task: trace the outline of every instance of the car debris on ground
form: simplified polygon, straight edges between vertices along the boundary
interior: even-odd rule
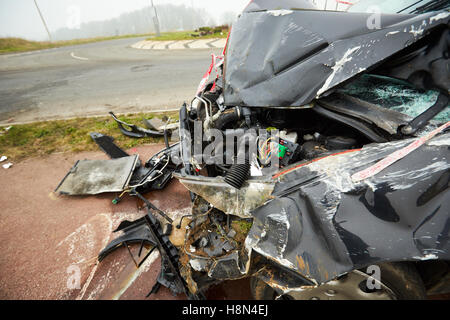
[[[11,162],[7,162],[9,163],[2,164],[2,167],[5,169],[9,169],[13,164]],[[6,156],[2,155],[0,158],[0,162],[3,162],[7,160],[9,158]]]
[[[9,169],[13,164],[10,162],[5,164],[4,164],[1,166],[5,169]]]
[[[165,137],[165,148],[145,162],[119,148],[110,137],[91,132],[91,137],[111,160],[79,160],[55,190],[63,194],[72,195],[116,192],[113,203],[118,204],[125,195],[134,196],[146,206],[147,214],[138,220],[122,222],[115,232],[122,232],[98,256],[99,262],[114,250],[134,243],[159,250],[162,257],[161,270],[156,283],[149,290],[149,296],[164,285],[174,294],[184,293],[189,299],[203,299],[207,288],[222,281],[251,277],[251,290],[256,299],[421,299],[426,295],[450,291],[450,190],[449,76],[450,16],[448,3],[429,1],[413,8],[409,13],[381,14],[381,27],[373,30],[367,28],[368,12],[319,12],[310,2],[301,0],[279,1],[253,0],[232,27],[222,56],[212,55],[212,61],[191,103],[181,106],[177,125],[155,119],[144,121],[146,128],[124,122],[111,113],[121,132],[132,138],[152,136]],[[151,191],[163,189],[172,178],[178,179],[191,193],[192,213],[174,221],[144,196]],[[375,287],[369,287],[373,266],[382,271]],[[170,145],[168,135],[176,130],[179,141]],[[138,268],[147,256],[139,256]]]
[[[0,132],[0,135],[2,135],[8,132],[12,127],[13,126],[7,126],[9,127],[2,128]]]

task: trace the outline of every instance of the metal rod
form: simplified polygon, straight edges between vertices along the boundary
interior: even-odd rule
[[[52,42],[51,34],[50,33],[48,29],[47,25],[41,12],[38,5],[36,0],[34,0],[35,5],[42,21],[48,35],[50,42]]]
[[[129,247],[128,246],[127,242],[123,242],[124,246],[127,248],[130,255],[137,269],[138,268],[139,268],[138,264],[134,258],[132,253]]]
[[[150,255],[157,247],[155,246],[153,247],[149,250],[145,256],[138,264],[138,269],[143,263]]]

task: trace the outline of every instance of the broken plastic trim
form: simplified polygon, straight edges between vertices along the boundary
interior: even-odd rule
[[[130,243],[140,243],[141,245],[139,252],[139,257],[144,244],[155,247],[156,246],[156,242],[153,238],[148,226],[145,222],[144,218],[141,218],[133,222],[127,221],[123,221],[116,230],[112,232],[124,231],[124,234],[110,242],[98,255],[98,261],[101,262],[105,257],[116,249],[124,245],[126,246]],[[139,266],[147,258],[149,254],[147,254],[137,266]]]
[[[126,123],[126,122],[120,120],[115,116],[113,112],[109,112],[109,113],[117,123],[121,132],[125,135],[131,137],[135,138],[154,137],[160,137],[164,136],[164,132],[162,132],[151,130],[136,126],[136,125]],[[128,129],[124,127],[128,127],[130,129]]]
[[[147,215],[145,216],[145,220],[153,237],[156,241],[157,247],[161,255],[162,265],[160,276],[158,277],[158,281],[152,289],[149,294],[153,293],[156,289],[156,292],[161,284],[169,287],[173,293],[177,293],[184,292],[189,299],[198,300],[202,298],[200,295],[193,294],[189,291],[183,278],[180,276],[178,266],[178,251],[175,246],[171,243],[167,235],[165,235],[162,231],[161,225],[151,213],[150,209],[152,206],[148,200],[140,194],[136,192],[136,194],[147,206]]]
[[[114,140],[112,137],[104,135],[100,133],[93,132],[89,134],[93,140],[99,147],[102,150],[112,159],[126,157],[131,156],[123,150],[115,144],[114,145]]]
[[[197,194],[217,208],[227,214],[235,215],[244,218],[252,218],[251,211],[262,205],[267,201],[271,199],[271,194],[274,187],[274,182],[270,180],[248,179],[239,190],[225,182],[224,177],[215,177],[193,176],[194,175],[185,176],[175,173],[174,177],[178,179],[190,192]]]
[[[170,289],[173,294],[185,293],[188,298],[194,300],[204,299],[201,295],[192,294],[188,289],[184,280],[179,274],[178,263],[179,256],[176,247],[171,243],[167,234],[163,230],[159,221],[153,215],[151,211],[154,210],[161,214],[162,211],[154,206],[144,197],[139,193],[135,191],[135,195],[139,198],[146,204],[147,212],[146,216],[132,222],[124,220],[114,232],[120,231],[124,231],[124,234],[107,245],[99,254],[98,259],[100,262],[110,253],[123,245],[128,247],[128,243],[142,243],[139,252],[140,256],[144,244],[154,246],[138,264],[135,260],[136,268],[140,266],[156,247],[161,254],[161,270],[156,282],[146,297],[157,292],[162,285]]]

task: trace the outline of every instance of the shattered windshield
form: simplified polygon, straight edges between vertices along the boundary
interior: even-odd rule
[[[369,74],[365,74],[338,90],[340,92],[356,97],[360,99],[387,109],[397,111],[412,117],[416,117],[434,104],[438,98],[439,92],[434,90],[423,91],[416,88],[407,82],[392,78]],[[444,122],[450,120],[450,108],[446,108],[433,119],[437,121]]]

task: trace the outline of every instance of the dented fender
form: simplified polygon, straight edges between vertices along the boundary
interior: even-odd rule
[[[309,10],[302,10],[289,1],[277,5],[278,10],[272,10],[267,1],[255,0],[244,12],[233,25],[228,41],[224,70],[224,98],[226,106],[236,106],[290,108],[305,106],[315,99],[326,96],[336,87],[359,74],[376,68],[398,53],[405,50],[434,32],[443,34],[448,27],[450,13],[446,11],[426,13],[418,15],[410,14],[380,14],[380,28],[370,29],[367,24],[373,14]],[[448,75],[444,72],[449,60],[442,60],[442,67],[429,69],[434,80],[445,89],[449,89]],[[403,68],[392,70],[398,76],[410,77],[412,71],[421,70],[423,66],[418,64],[419,69],[405,71]],[[418,60],[433,62],[434,52],[432,58],[426,59],[421,55]],[[294,83],[297,90],[291,90]],[[442,51],[437,52],[442,55]]]
[[[253,250],[285,267],[295,271],[316,284],[322,284],[352,270],[387,261],[417,261],[433,259],[450,260],[450,196],[449,192],[450,172],[450,133],[436,137],[420,148],[376,175],[357,183],[351,181],[352,174],[370,166],[395,151],[411,143],[412,139],[387,143],[366,145],[363,149],[327,157],[314,162],[294,165],[274,176],[276,183],[273,193],[274,199],[251,212],[255,220],[246,240],[247,250]]]

